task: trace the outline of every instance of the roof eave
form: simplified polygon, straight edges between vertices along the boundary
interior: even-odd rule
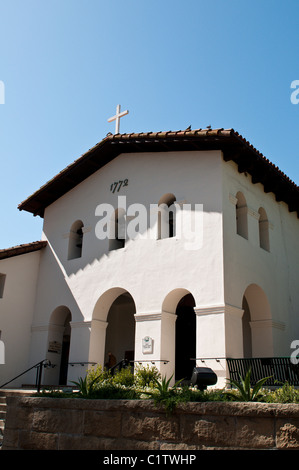
[[[35,241],[37,242],[33,242],[16,246],[5,249],[1,249],[0,252],[0,260],[1,260],[30,253],[41,250],[47,246],[47,241]]]
[[[176,131],[109,135],[104,139],[63,170],[18,206],[19,210],[25,210],[43,218],[45,208],[79,184],[89,176],[112,160],[121,153],[129,153],[158,151],[165,152],[173,151],[218,149],[223,151],[224,161],[234,161],[237,165],[240,173],[246,172],[252,176],[252,183],[262,183],[266,192],[274,192],[277,201],[285,201],[291,211],[296,211],[299,217],[299,193],[298,186],[293,182],[238,133],[232,129],[200,129],[189,131]]]

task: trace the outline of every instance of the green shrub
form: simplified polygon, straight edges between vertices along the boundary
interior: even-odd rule
[[[116,371],[114,375],[112,376],[111,381],[114,384],[125,385],[123,386],[131,387],[134,383],[134,375],[130,367],[126,367]]]
[[[265,401],[273,403],[299,403],[299,390],[297,389],[293,386],[287,382],[281,387],[280,387],[273,391],[269,393],[268,394]]]
[[[225,390],[221,389],[217,389],[201,390],[191,388],[186,386],[182,389],[181,396],[181,401],[186,402],[190,402],[225,401],[232,401],[233,399],[230,394],[227,394]]]
[[[131,400],[140,398],[140,393],[133,387],[123,386],[116,383],[107,382],[101,384],[94,392],[92,398],[97,399],[124,399]]]
[[[135,382],[137,386],[142,387],[148,387],[153,388],[155,385],[155,381],[160,379],[161,375],[157,368],[155,366],[151,366],[147,365],[146,367],[139,365],[137,366],[136,366],[134,375],[135,377]]]
[[[99,364],[95,367],[93,366],[87,371],[86,378],[88,384],[94,382],[95,384],[99,384],[103,382],[104,381],[109,380],[111,377],[110,371],[103,369],[101,365]]]

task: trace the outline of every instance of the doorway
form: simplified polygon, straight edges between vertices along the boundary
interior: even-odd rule
[[[70,323],[72,319],[70,310],[64,306],[57,307],[52,313],[49,324],[48,342],[47,353],[47,358],[53,366],[45,369],[45,383],[51,385],[66,385],[67,383],[68,368],[71,334],[71,327]]]
[[[192,372],[196,362],[195,360],[190,360],[196,358],[196,316],[194,311],[195,303],[192,294],[187,294],[179,301],[175,312],[177,316],[176,322],[175,345],[176,343],[175,352],[175,380],[191,380]]]
[[[108,359],[108,353],[111,352],[115,358],[117,363],[125,359],[129,361],[134,361],[135,339],[135,319],[134,315],[136,312],[134,300],[130,294],[127,292],[120,295],[112,304],[109,310],[107,320],[108,324],[106,332],[105,353],[105,364]]]

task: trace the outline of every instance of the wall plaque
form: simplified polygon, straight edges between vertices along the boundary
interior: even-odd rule
[[[50,342],[49,343],[48,352],[54,353],[61,354],[62,343],[56,341],[52,341]]]
[[[153,340],[151,337],[147,336],[142,339],[142,350],[143,354],[149,354],[153,353]]]

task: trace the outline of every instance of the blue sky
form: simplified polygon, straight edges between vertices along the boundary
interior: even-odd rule
[[[0,149],[1,169],[0,200],[1,220],[0,249],[41,239],[42,220],[17,209],[17,205],[65,167],[106,136],[107,132],[114,132],[114,123],[110,124],[106,120],[114,114],[118,103],[130,113],[121,120],[120,132],[140,132],[184,129],[191,124],[193,129],[208,126],[234,128],[299,185],[299,105],[291,104],[291,83],[299,78],[299,4],[298,0],[279,1],[275,0],[215,0],[211,2],[199,0],[105,0],[0,0],[0,81],[5,85],[5,103],[0,105]]]

